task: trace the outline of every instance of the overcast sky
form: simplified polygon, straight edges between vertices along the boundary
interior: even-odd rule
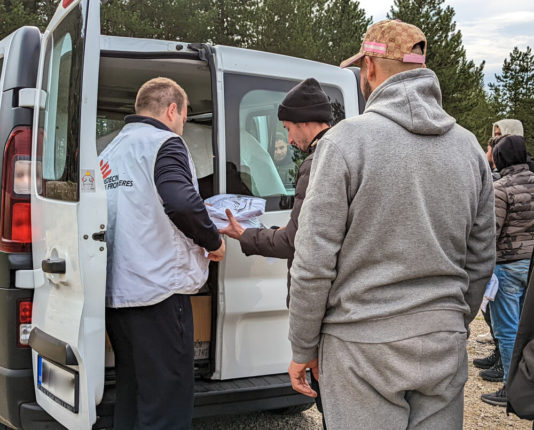
[[[484,59],[486,63],[484,70],[486,82],[494,81],[494,74],[500,74],[503,63],[515,46],[522,50],[529,46],[534,50],[534,0],[446,0],[445,4],[454,7],[457,27],[461,32],[468,59],[473,60],[478,66]],[[359,0],[361,7],[365,9],[368,16],[372,14],[374,22],[384,19],[393,4],[393,0]]]

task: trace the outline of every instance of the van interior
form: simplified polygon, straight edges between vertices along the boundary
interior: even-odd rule
[[[99,75],[97,125],[97,151],[99,155],[124,126],[124,117],[133,113],[136,94],[141,85],[150,79],[160,76],[170,77],[183,87],[188,96],[188,121],[184,128],[184,139],[192,156],[199,181],[200,194],[204,199],[214,195],[214,166],[212,128],[212,119],[213,105],[210,68],[206,62],[198,60],[174,58],[131,58],[101,55]],[[211,262],[208,280],[196,296],[192,297],[195,333],[195,373],[197,377],[209,377],[213,373],[214,365],[217,304],[216,300],[217,278],[217,265]],[[115,365],[113,353],[110,343],[106,341],[106,367],[111,368]]]

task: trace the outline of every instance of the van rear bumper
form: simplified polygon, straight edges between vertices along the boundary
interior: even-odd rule
[[[293,391],[287,374],[274,375],[221,381],[210,381],[196,380],[193,418],[222,415],[246,413],[264,410],[280,409],[299,405],[312,404],[314,400]],[[10,419],[4,424],[27,430],[63,430],[64,427],[60,425],[35,403],[31,369],[20,371],[8,371],[9,379],[7,382],[5,369],[0,368],[0,416],[4,419]],[[113,406],[115,401],[115,388],[113,382],[107,381],[103,399],[97,410],[98,421],[92,429],[111,428],[112,424]],[[24,385],[25,396],[18,390]],[[22,403],[21,399],[32,399]]]
[[[32,369],[8,369],[4,367],[0,367],[0,423],[9,427],[22,428],[21,417],[21,410],[24,404],[35,401],[35,394],[33,388],[33,382]]]
[[[0,423],[10,427],[28,430],[64,430],[64,427],[59,425],[54,419],[39,406],[35,402],[35,395],[33,381],[32,369],[25,369],[17,370],[0,367]]]
[[[241,414],[246,413],[286,408],[296,406],[314,404],[314,399],[298,393],[292,389],[288,373],[220,381],[212,380],[196,380],[195,385],[193,418],[202,418],[212,416]],[[105,428],[103,422],[113,411],[113,406],[115,399],[115,387],[111,379],[113,375],[109,374],[102,402],[97,408],[97,414],[99,418],[93,429]],[[111,426],[110,421],[105,421],[107,426]]]
[[[195,385],[195,399],[193,417],[197,418],[218,415],[246,413],[264,410],[280,409],[295,406],[310,404],[314,403],[314,399],[298,393],[292,389],[288,373],[283,374],[246,378],[223,381],[197,381]]]
[[[32,369],[9,369],[4,367],[0,367],[0,423],[13,427],[20,427],[19,407],[22,403],[34,401],[35,397],[34,393],[33,382]]]
[[[26,403],[21,405],[20,410],[20,414],[21,428],[24,430],[67,430],[63,426],[56,421],[36,403],[32,402],[33,403]]]

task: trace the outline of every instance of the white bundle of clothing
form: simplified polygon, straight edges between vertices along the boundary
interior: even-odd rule
[[[488,306],[489,301],[494,301],[496,295],[499,287],[499,283],[498,279],[495,274],[492,274],[492,276],[489,282],[488,282],[481,306],[481,310],[486,313],[487,304]]]
[[[258,217],[264,213],[266,203],[265,199],[256,197],[232,194],[222,194],[213,196],[205,200],[207,210],[210,217],[218,229],[224,228],[230,223],[224,210],[230,209],[236,219],[245,229],[250,228],[261,227]]]

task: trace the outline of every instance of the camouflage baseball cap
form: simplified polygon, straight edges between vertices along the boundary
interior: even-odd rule
[[[353,65],[360,67],[363,56],[371,56],[385,58],[399,61],[407,63],[417,63],[424,64],[426,51],[426,38],[423,32],[416,26],[397,20],[384,20],[370,26],[366,33],[359,53],[343,61],[339,67],[347,67]],[[413,47],[419,43],[423,43],[423,55],[412,53]]]

